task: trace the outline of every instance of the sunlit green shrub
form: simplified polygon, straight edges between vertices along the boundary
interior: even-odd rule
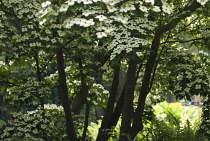
[[[179,103],[173,103],[169,104],[165,102],[162,102],[153,107],[154,109],[154,117],[150,117],[151,120],[145,120],[144,128],[137,136],[135,140],[136,141],[208,141],[203,135],[197,132],[199,128],[201,122],[201,118],[202,110],[200,107],[190,106],[183,106]],[[98,130],[100,127],[101,121],[98,121],[98,125],[97,123],[91,123],[89,127],[88,128],[88,136],[90,140],[95,140],[97,136],[98,132]],[[120,124],[121,120],[120,119],[117,125],[114,130],[115,131],[108,131],[106,132],[110,132],[111,137],[110,137],[109,141],[117,141],[120,133]]]
[[[188,106],[183,106],[179,103],[173,103],[169,104],[165,102],[160,103],[155,106],[154,105],[155,117],[150,121],[146,121],[145,123],[145,127],[138,135],[136,140],[145,141],[207,141],[207,139],[205,139],[203,135],[199,134],[197,131],[199,128],[200,123],[201,119],[201,115],[202,111],[200,107]]]

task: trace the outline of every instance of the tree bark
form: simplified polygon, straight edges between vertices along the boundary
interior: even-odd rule
[[[58,74],[59,78],[58,79],[60,87],[60,94],[63,108],[64,108],[66,123],[66,131],[68,136],[68,140],[73,141],[77,141],[77,139],[74,127],[72,116],[71,112],[69,99],[68,95],[68,91],[66,81],[66,76],[65,71],[64,60],[62,48],[61,46],[57,51],[56,55],[57,59]]]
[[[119,76],[120,68],[120,64],[117,64],[114,69],[114,75],[111,89],[110,94],[108,101],[107,108],[106,108],[104,117],[103,117],[101,126],[99,130],[99,134],[98,135],[96,141],[104,141],[108,140],[109,137],[107,129],[110,129],[110,121],[112,117],[113,119],[112,115],[114,107],[115,99],[117,94],[119,82]]]
[[[130,59],[128,70],[126,78],[125,94],[123,107],[122,112],[122,121],[120,131],[120,136],[119,141],[125,141],[129,140],[130,136],[129,133],[131,126],[132,117],[133,113],[133,105],[134,93],[136,81],[136,77],[137,61],[137,57],[133,58],[135,59]]]
[[[144,75],[142,82],[141,90],[140,91],[140,95],[138,99],[138,105],[136,111],[134,115],[134,118],[131,130],[130,131],[131,138],[134,139],[134,138],[139,131],[143,129],[142,119],[143,115],[144,108],[147,94],[149,93],[150,84],[151,76],[153,71],[153,67],[154,67],[157,54],[160,41],[160,36],[159,32],[156,32],[155,37],[152,43],[152,52],[151,50],[150,55],[148,61],[147,61],[145,70]]]
[[[84,127],[82,136],[81,141],[85,141],[86,139],[86,134],[88,129],[88,125],[89,121],[88,122],[89,118],[90,109],[90,105],[89,101],[86,101],[86,109],[85,116]]]

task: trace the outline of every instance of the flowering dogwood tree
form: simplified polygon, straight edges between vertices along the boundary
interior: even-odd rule
[[[160,70],[158,65],[162,63],[161,60],[168,59],[168,55],[173,56],[166,62],[173,66],[177,65],[175,72],[183,71],[177,75],[173,73],[166,73],[178,81],[174,86],[176,95],[184,97],[197,90],[203,88],[199,78],[193,78],[194,82],[189,83],[190,88],[181,82],[185,82],[192,78],[192,73],[188,67],[189,62],[181,61],[182,66],[176,64],[179,59],[174,53],[179,49],[177,44],[181,43],[207,40],[209,37],[209,28],[203,28],[204,33],[196,33],[193,29],[202,24],[197,21],[206,19],[209,13],[201,13],[201,11],[208,11],[208,0],[190,0],[169,1],[161,0],[146,0],[142,1],[134,0],[63,0],[38,1],[32,0],[26,2],[22,0],[15,1],[11,0],[7,1],[3,0],[0,3],[0,24],[1,28],[0,43],[0,49],[6,60],[16,62],[21,61],[35,72],[37,81],[33,79],[26,81],[17,81],[24,88],[30,84],[39,83],[34,87],[35,99],[38,99],[43,111],[45,108],[45,98],[48,92],[45,88],[46,83],[51,83],[55,85],[59,85],[60,95],[66,121],[66,128],[68,139],[74,141],[78,140],[77,133],[75,129],[72,113],[79,114],[85,104],[86,106],[86,115],[83,132],[81,140],[85,140],[88,123],[88,112],[91,106],[107,105],[96,141],[107,141],[121,115],[122,120],[119,139],[120,141],[133,140],[136,136],[143,128],[143,119],[145,106],[148,95],[155,95],[154,84],[158,88],[156,75]],[[107,92],[102,85],[93,83],[94,79],[102,72],[104,64],[107,64],[113,68],[113,78],[108,98],[107,98]],[[125,83],[121,92],[119,92],[119,76],[122,61],[127,61],[127,70]],[[14,103],[17,97],[10,95],[20,92],[24,95],[23,101],[29,97],[30,92],[25,93],[11,89],[8,98],[12,97]],[[53,63],[53,59],[57,65],[57,70],[47,77],[48,67]],[[209,77],[205,77],[205,94],[209,92]],[[190,40],[186,41],[181,35],[190,34],[190,29],[194,35],[190,36]],[[201,72],[198,71],[200,76],[208,74],[207,71]],[[69,101],[70,96],[74,98],[71,104]],[[138,97],[134,103],[134,94]],[[44,135],[49,132],[42,131]],[[179,51],[184,52],[184,47]],[[184,55],[183,58],[191,59]],[[169,71],[175,70],[169,67]],[[0,67],[6,69],[5,65]],[[119,99],[116,97],[120,93]],[[191,87],[195,86],[195,90]],[[178,90],[185,90],[181,92]]]

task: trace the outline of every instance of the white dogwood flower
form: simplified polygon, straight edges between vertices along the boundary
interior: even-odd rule
[[[96,34],[98,39],[99,38],[107,37],[107,34],[104,32],[97,32]]]
[[[43,9],[44,8],[51,4],[51,2],[49,1],[45,1],[47,2],[43,2],[41,5]]]

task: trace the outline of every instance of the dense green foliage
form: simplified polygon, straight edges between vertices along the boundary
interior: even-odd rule
[[[195,131],[199,130],[199,134],[209,137],[210,125],[209,115],[210,73],[209,49],[210,37],[210,3],[206,0],[145,0],[141,1],[137,0],[32,0],[0,0],[0,122],[0,140],[61,140],[84,141],[90,138],[97,141],[118,140],[123,141],[132,140],[138,137],[145,139],[162,140],[162,133],[166,132],[175,135],[177,140],[193,140],[197,138]],[[200,128],[192,129],[190,120],[181,126],[181,118],[187,114],[181,115],[180,111],[174,111],[168,107],[156,115],[166,114],[167,118],[163,121],[154,116],[151,106],[165,100],[166,95],[172,95],[179,99],[183,98],[190,100],[195,95],[201,95],[203,99],[203,112]],[[178,106],[177,109],[187,110]],[[142,132],[141,137],[138,132]]]

